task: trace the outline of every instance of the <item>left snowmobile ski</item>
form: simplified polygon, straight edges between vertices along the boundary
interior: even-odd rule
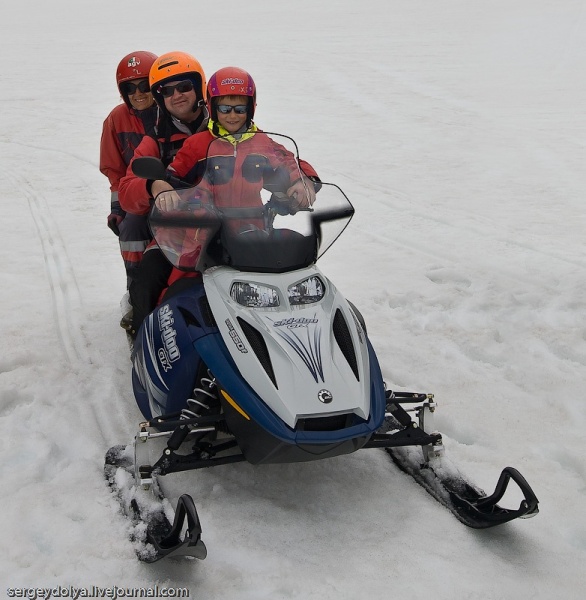
[[[106,453],[104,471],[111,489],[116,493],[125,513],[133,524],[131,539],[135,544],[137,557],[142,561],[152,563],[163,558],[185,556],[203,559],[207,556],[207,550],[201,538],[202,531],[197,511],[190,495],[183,495],[178,499],[174,517],[169,519],[170,504],[165,498],[156,482],[152,481],[142,488],[136,486],[133,471],[135,461],[131,458],[132,446],[114,446]]]
[[[160,493],[159,478],[172,473],[246,461],[254,465],[311,461],[348,454],[364,448],[386,449],[395,462],[469,527],[486,528],[538,513],[538,500],[525,479],[512,467],[504,470],[494,493],[488,495],[468,481],[445,457],[441,434],[435,431],[433,420],[436,405],[432,395],[388,391],[362,316],[315,264],[337,239],[353,217],[354,208],[338,186],[308,179],[299,165],[297,149],[289,138],[260,131],[238,142],[219,138],[210,143],[204,176],[198,186],[165,193],[156,198],[149,218],[153,236],[170,263],[180,271],[197,271],[201,276],[177,279],[140,327],[132,351],[132,384],[136,401],[145,419],[134,442],[134,455],[113,450],[105,465],[108,479],[118,489],[126,514],[139,521],[154,549],[155,559],[175,555],[206,556],[194,502],[186,495],[178,503],[177,518],[168,517],[162,533],[149,514],[170,512]],[[153,158],[139,158],[132,163],[137,175],[153,180],[166,177],[163,164]],[[510,481],[516,483],[524,497],[518,509],[506,509],[499,505]],[[153,490],[159,508],[153,512],[143,498],[144,487]],[[305,192],[286,193],[301,181]],[[188,536],[178,535],[184,522]]]

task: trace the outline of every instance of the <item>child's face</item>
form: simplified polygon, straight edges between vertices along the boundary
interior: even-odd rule
[[[217,119],[220,125],[227,131],[232,134],[237,132],[245,125],[247,118],[247,114],[246,109],[248,105],[248,97],[244,96],[223,96],[218,98],[216,106],[217,108]],[[227,114],[222,113],[222,107],[243,107],[243,114],[239,114],[233,109]]]

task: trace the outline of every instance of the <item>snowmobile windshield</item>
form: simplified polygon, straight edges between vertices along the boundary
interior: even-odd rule
[[[157,196],[150,217],[150,226],[155,239],[169,261],[180,270],[203,271],[213,266],[226,265],[245,271],[282,272],[303,268],[315,262],[333,243],[346,227],[354,212],[352,205],[338,186],[317,181],[307,176],[302,168],[311,169],[298,158],[297,146],[291,138],[276,133],[258,132],[216,138],[210,143],[205,160],[201,162],[203,173],[200,182],[195,187],[162,193]]]

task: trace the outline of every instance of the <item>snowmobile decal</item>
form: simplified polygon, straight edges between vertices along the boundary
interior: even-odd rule
[[[287,318],[273,323],[273,327],[278,327],[285,326],[290,329],[302,327],[306,327],[310,324],[314,323],[318,323],[318,319],[314,318],[310,319],[304,318]]]
[[[168,359],[168,368],[171,368],[170,362],[174,362],[180,358],[180,352],[176,342],[177,333],[175,329],[172,325],[174,324],[173,312],[168,304],[165,304],[158,312],[159,326],[161,330],[161,338],[166,350],[166,356]],[[159,352],[159,358],[161,355],[162,347]]]
[[[229,331],[229,334],[232,340],[240,352],[247,353],[248,351],[245,345],[236,331],[233,325],[230,320],[231,319],[226,319],[225,322],[227,327]]]
[[[305,327],[307,332],[307,339],[305,343],[296,332],[293,328],[288,332],[279,329],[277,332],[279,336],[289,344],[306,365],[316,382],[325,382],[323,371],[323,366],[321,352],[321,328],[318,326],[313,327],[313,337],[311,334],[309,324],[317,323],[317,319],[288,319],[287,321],[300,322],[296,324],[292,323],[293,327]],[[301,321],[307,321],[307,323],[301,323]]]
[[[168,391],[168,387],[165,382],[157,366],[156,358],[159,354],[155,352],[153,320],[153,314],[149,315],[147,322],[146,341],[147,348],[150,358],[150,362],[152,365],[157,377],[165,389]]]

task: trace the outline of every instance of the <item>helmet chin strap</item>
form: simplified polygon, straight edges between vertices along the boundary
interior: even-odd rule
[[[192,112],[196,113],[199,107],[200,109],[202,106],[207,113],[207,109],[205,106],[206,102],[202,99],[199,100],[196,100],[196,101],[193,106],[192,111]]]

